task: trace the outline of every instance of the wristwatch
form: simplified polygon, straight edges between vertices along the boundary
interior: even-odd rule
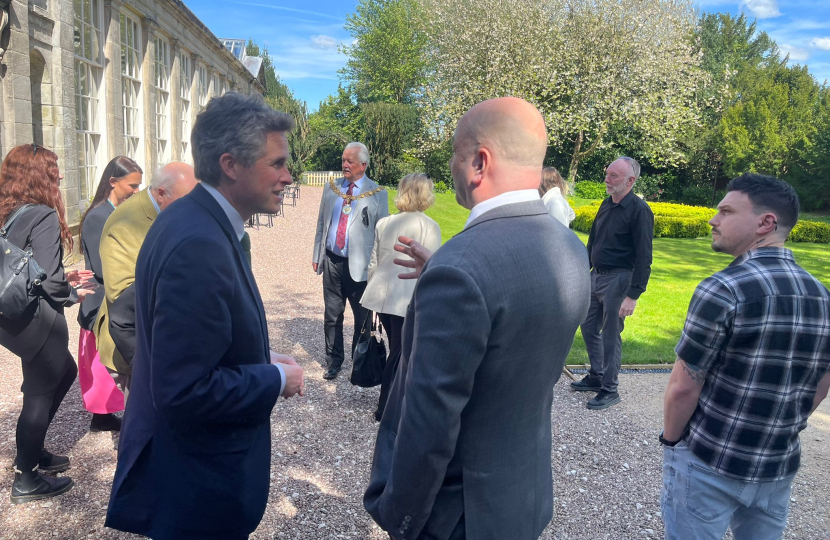
[[[676,441],[669,441],[664,438],[663,435],[664,432],[661,429],[661,431],[658,438],[659,441],[663,446],[672,447],[676,446],[682,439],[680,439]]]

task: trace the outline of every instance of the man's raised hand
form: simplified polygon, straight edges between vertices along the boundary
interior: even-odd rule
[[[399,252],[412,257],[412,260],[394,258],[394,263],[400,266],[413,269],[413,272],[402,273],[397,276],[401,279],[416,279],[419,277],[424,265],[433,253],[419,243],[405,236],[399,236],[398,239],[399,244],[394,245],[394,249]]]

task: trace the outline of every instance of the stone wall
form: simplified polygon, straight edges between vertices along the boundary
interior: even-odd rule
[[[223,89],[249,93],[264,93],[263,78],[254,76],[180,0],[81,0],[81,4],[91,6],[98,1],[97,20],[101,31],[103,56],[102,73],[96,90],[99,106],[96,110],[100,135],[94,162],[99,176],[108,161],[116,155],[125,155],[120,14],[127,14],[141,25],[140,62],[142,114],[141,118],[143,155],[138,160],[144,171],[145,184],[160,163],[156,141],[155,39],[158,35],[170,45],[169,109],[166,116],[171,160],[192,161],[189,150],[182,156],[181,140],[186,137],[180,122],[181,93],[180,53],[190,59],[190,87],[184,91],[190,96],[189,127],[199,112],[198,67],[206,69],[209,83],[217,77],[221,83],[217,89],[210,83],[208,99]],[[75,226],[98,182],[83,191],[80,185],[78,139],[76,133],[77,108],[74,41],[75,7],[72,0],[12,0],[9,9],[9,26],[2,34],[8,35],[7,51],[0,67],[0,158],[16,145],[35,142],[57,152],[64,179],[61,188],[66,201],[68,221]]]

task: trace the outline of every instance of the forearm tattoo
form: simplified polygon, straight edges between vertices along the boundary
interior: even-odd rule
[[[706,370],[701,369],[691,366],[687,363],[683,361],[683,368],[686,373],[696,384],[701,385],[703,384],[706,378],[707,372]]]

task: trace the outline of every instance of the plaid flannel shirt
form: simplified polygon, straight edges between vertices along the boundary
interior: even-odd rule
[[[684,328],[676,353],[685,362],[707,372],[697,407],[690,421],[684,438],[695,455],[725,476],[749,482],[780,480],[794,474],[800,463],[799,432],[805,428],[819,381],[830,367],[830,293],[821,283],[796,264],[791,251],[783,248],[761,248],[744,253],[725,269],[702,281],[693,295]]]

